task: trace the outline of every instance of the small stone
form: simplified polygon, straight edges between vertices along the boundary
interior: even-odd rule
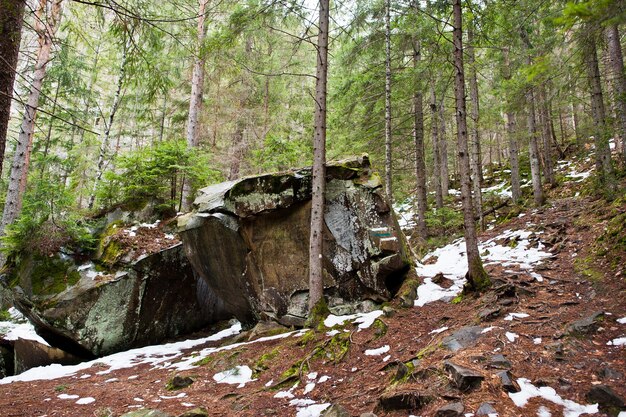
[[[393,391],[395,392],[384,393],[379,397],[378,404],[376,408],[387,412],[395,410],[417,410],[433,399],[429,396],[425,396],[416,391]]]
[[[486,402],[483,402],[479,407],[476,412],[476,416],[488,416],[492,414],[498,414],[496,410],[490,403]]]
[[[402,381],[408,374],[409,372],[409,368],[403,363],[398,361],[397,365],[397,369],[393,379],[394,382]]]
[[[394,308],[388,306],[384,306],[382,309],[383,312],[386,317],[393,317],[395,314],[395,309],[392,309]]]
[[[512,368],[512,365],[510,361],[502,354],[497,354],[490,357],[488,366],[491,368],[500,369],[506,369],[508,370]]]
[[[359,416],[362,417],[377,417],[377,415],[371,412],[365,412],[367,413],[363,413]]]
[[[604,312],[596,312],[589,316],[573,322],[568,325],[566,331],[567,334],[575,336],[582,336],[590,334],[596,332],[598,329],[599,323],[604,317]]]
[[[432,282],[436,284],[440,284],[444,282],[444,280],[446,280],[445,276],[440,272],[441,273],[438,273],[433,277],[431,279]]]
[[[321,417],[351,417],[351,414],[342,406],[338,404],[334,404],[327,408],[321,415]]]
[[[286,327],[273,321],[262,321],[257,323],[253,329],[249,331],[248,341],[256,340],[262,337],[272,336],[283,333],[284,333],[290,330]]]
[[[482,374],[474,370],[454,363],[447,360],[444,364],[444,368],[449,374],[455,386],[462,391],[466,391],[479,386],[484,378]]]
[[[184,413],[179,415],[178,417],[208,417],[209,415],[207,410],[203,408],[195,408],[193,409],[188,411]]]
[[[438,409],[435,413],[435,417],[458,417],[463,415],[464,408],[463,404],[459,402],[454,402],[456,403],[451,403],[444,406]]]
[[[519,387],[515,381],[513,381],[512,377],[509,371],[502,371],[497,373],[498,378],[499,377],[501,385],[504,391],[511,393],[515,393],[520,391]]]
[[[585,399],[591,403],[598,403],[600,409],[610,411],[619,410],[625,407],[625,403],[623,399],[609,387],[605,385],[596,385],[589,390],[585,397]]]
[[[193,384],[194,383],[194,379],[190,377],[186,376],[184,377],[179,375],[175,375],[166,385],[166,389],[171,390],[176,390],[185,388]]]
[[[445,337],[442,341],[442,346],[447,349],[455,352],[461,349],[475,345],[479,338],[480,338],[483,327],[477,326],[464,326],[449,336]]]
[[[488,321],[493,319],[499,316],[501,311],[500,308],[495,307],[497,308],[488,308],[481,310],[478,314],[479,319],[482,321]]]
[[[163,412],[159,410],[141,409],[139,410],[133,411],[122,415],[122,416],[119,417],[173,417],[170,414]]]
[[[612,379],[616,380],[621,379],[623,378],[623,374],[609,367],[603,367],[597,373],[600,378],[605,379]]]

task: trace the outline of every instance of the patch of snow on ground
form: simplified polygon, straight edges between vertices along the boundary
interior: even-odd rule
[[[294,398],[293,390],[294,391],[297,387],[298,385],[297,381],[289,390],[285,391],[280,391],[274,395],[274,398]]]
[[[449,327],[443,327],[441,328],[435,329],[429,332],[429,334],[438,334],[449,329]]]
[[[617,319],[617,322],[621,324],[626,324],[626,317],[622,317],[624,318]]]
[[[389,345],[385,345],[381,347],[376,349],[369,349],[364,351],[365,355],[370,356],[378,356],[388,352],[390,350],[390,346]]]
[[[537,417],[551,417],[552,415],[548,409],[544,406],[540,406],[537,412]]]
[[[510,342],[515,342],[516,338],[520,337],[518,336],[520,335],[510,332],[506,332],[505,335]]]
[[[47,342],[36,333],[34,328],[30,322],[18,323],[4,321],[0,323],[0,334],[4,340],[8,340],[13,341],[19,339],[32,340],[42,344],[46,346],[50,346]]]
[[[418,263],[416,270],[418,276],[424,277],[423,283],[417,288],[417,298],[414,306],[421,307],[428,303],[440,300],[449,302],[461,292],[465,283],[465,275],[467,271],[467,259],[464,239],[458,239],[448,245],[437,249],[426,256],[423,261],[433,258],[437,259],[435,263],[429,264]],[[501,234],[480,244],[479,248],[482,258],[484,263],[498,263],[504,266],[515,266],[532,273],[533,266],[552,255],[544,251],[542,243],[532,247],[529,238],[534,232],[522,230],[513,231],[507,230]],[[432,282],[432,278],[440,273],[452,281],[453,285],[448,288],[444,288]],[[515,247],[499,245],[495,242],[507,239],[516,241]]]
[[[95,364],[104,364],[109,366],[109,370],[98,372],[98,374],[105,374],[120,369],[130,368],[142,364],[149,364],[156,366],[167,363],[182,355],[182,350],[187,349],[212,341],[217,341],[238,334],[241,330],[241,324],[237,321],[229,328],[205,338],[145,347],[118,353],[75,365],[64,365],[54,364],[30,369],[21,374],[0,379],[0,384],[6,384],[19,381],[50,380],[72,375],[89,368]],[[195,362],[203,358],[196,358],[191,362]]]
[[[91,397],[87,397],[83,398],[80,398],[77,402],[76,400],[76,404],[83,405],[90,404],[96,401],[95,398]]]
[[[319,383],[323,383],[329,380],[330,378],[330,376],[325,375],[321,377],[320,378],[318,382]]]
[[[508,394],[511,399],[517,407],[523,408],[531,398],[540,397],[555,404],[560,405],[564,407],[563,414],[564,417],[577,417],[583,414],[593,414],[598,412],[598,404],[586,405],[582,405],[570,400],[563,399],[553,388],[545,386],[540,388],[535,386],[526,378],[519,378],[517,380],[521,392]]]
[[[302,407],[299,407],[297,412],[296,417],[320,417],[321,413],[330,407],[330,403],[314,404],[307,405]]]
[[[607,345],[612,346],[626,346],[626,337],[622,337],[614,339],[611,341],[607,342]]]
[[[213,380],[219,383],[224,383],[234,385],[238,385],[238,389],[244,387],[246,383],[250,382],[255,381],[252,377],[252,369],[245,365],[243,366],[235,366],[234,368],[218,373],[213,376]]]
[[[525,318],[529,317],[529,314],[523,313],[510,313],[503,319],[506,321],[511,321],[515,318]]]
[[[76,399],[80,398],[79,395],[69,394],[61,394],[57,396],[57,398],[62,399]]]
[[[348,315],[337,316],[332,314],[327,317],[324,321],[324,325],[330,328],[336,325],[342,325],[346,321],[351,320],[353,324],[358,324],[359,330],[366,329],[370,327],[377,318],[384,314],[382,310],[375,310],[368,313],[360,313]]]
[[[507,187],[507,182],[505,181],[501,183],[493,186],[491,187],[481,189],[483,193],[492,193],[505,198],[511,198],[512,194],[511,187]]]

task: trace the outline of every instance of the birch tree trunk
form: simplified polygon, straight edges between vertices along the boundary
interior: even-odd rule
[[[441,153],[439,137],[439,131],[438,110],[434,79],[431,83],[431,101],[430,105],[431,113],[431,126],[433,149],[433,158],[434,162],[433,167],[433,179],[435,191],[435,200],[436,208],[439,209],[443,208],[442,176],[441,161]]]
[[[21,210],[23,194],[26,188],[27,178],[30,161],[35,123],[43,82],[46,74],[47,65],[50,60],[53,39],[59,26],[61,15],[61,8],[62,0],[39,0],[35,23],[35,29],[38,35],[39,45],[32,83],[28,97],[12,163],[3,216],[0,225],[0,236],[5,235],[6,227],[16,220]]]
[[[2,170],[6,145],[6,140],[13,94],[13,88],[15,77],[20,44],[23,18],[25,6],[25,0],[0,0],[0,38],[0,81],[0,175],[2,174]]]
[[[602,88],[595,41],[593,29],[588,26],[586,28],[586,37],[583,41],[583,53],[591,95],[591,106],[594,125],[594,133],[596,152],[596,169],[600,177],[600,180],[606,191],[610,193],[615,190],[615,182],[609,145],[609,134],[606,121],[606,113],[604,105]]]
[[[393,204],[392,181],[392,146],[391,103],[391,41],[390,12],[390,0],[385,0],[385,83],[385,190],[390,204]]]
[[[479,254],[474,215],[474,207],[472,203],[470,168],[466,114],[465,91],[465,79],[463,57],[462,28],[462,17],[461,0],[453,0],[453,17],[454,23],[453,30],[454,52],[456,113],[458,157],[461,188],[461,194],[464,218],[464,231],[468,263],[467,284],[469,289],[477,291],[483,290],[491,284],[490,280],[483,267]]]
[[[314,129],[314,159],[312,171],[312,191],[311,226],[309,252],[309,318],[315,320],[320,320],[319,314],[325,305],[323,294],[323,249],[325,174],[325,165],[327,93],[329,10],[329,0],[320,0],[319,7],[319,29],[317,45],[316,93],[315,98]]]
[[[626,164],[626,76],[624,70],[624,66],[619,33],[617,25],[612,25],[607,27],[605,33],[608,50],[609,65],[611,72],[612,79],[613,99],[618,117],[616,129],[618,136],[621,140],[622,161]]]
[[[468,39],[467,54],[469,62],[470,78],[469,82],[470,92],[470,113],[472,121],[472,128],[470,134],[471,152],[470,157],[471,175],[474,207],[476,216],[479,220],[480,228],[485,228],[484,220],[482,214],[482,160],[479,130],[479,96],[476,65],[475,59],[473,23],[468,24]]]
[[[192,73],[192,86],[189,107],[189,111],[186,136],[188,149],[198,148],[199,142],[198,132],[199,130],[199,116],[202,106],[202,101],[205,72],[205,59],[202,48],[206,34],[206,7],[209,0],[199,0],[199,6],[197,28],[197,41],[194,65]],[[183,185],[182,194],[182,199],[183,203],[182,207],[184,211],[188,211],[191,205],[193,199],[192,192],[192,185],[190,180],[186,179]]]
[[[420,239],[426,239],[427,235],[426,221],[425,220],[427,205],[426,171],[425,162],[424,131],[423,99],[423,95],[420,89],[416,88],[413,97],[414,118],[413,135],[415,151],[415,164],[417,199],[417,231]],[[421,60],[421,46],[419,41],[414,41],[414,68],[417,69]]]

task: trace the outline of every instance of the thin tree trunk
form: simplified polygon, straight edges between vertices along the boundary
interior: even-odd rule
[[[439,136],[440,165],[441,173],[440,172],[441,180],[442,195],[445,199],[449,194],[449,179],[448,158],[447,141],[446,134],[445,111],[444,101],[445,99],[445,90],[442,94],[439,109],[439,119],[440,123]]]
[[[390,0],[385,0],[385,83],[385,189],[389,202],[393,203],[392,182],[392,127],[391,123],[392,119],[391,112],[391,41],[390,12]]]
[[[0,175],[1,177],[4,158],[12,98],[20,44],[23,18],[25,6],[25,0],[0,0],[0,47]]]
[[[527,86],[526,97],[528,117],[529,149],[529,156],[530,162],[534,201],[535,206],[541,206],[544,202],[544,197],[542,187],[540,167],[539,156],[538,137],[535,104],[535,93],[532,86]],[[526,50],[526,63],[529,67],[533,64],[530,52],[531,46],[528,36],[522,27],[520,32],[523,44]]]
[[[328,53],[329,7],[329,0],[319,0],[319,29],[317,45],[316,93],[315,98],[314,131],[314,161],[312,171],[312,194],[311,217],[311,227],[309,253],[309,314],[311,319],[320,320],[319,311],[325,304],[323,293],[323,249],[325,174],[326,120]]]
[[[441,161],[441,153],[439,135],[438,109],[435,88],[434,77],[431,83],[431,102],[430,106],[431,110],[431,126],[433,149],[433,158],[434,162],[433,167],[433,178],[436,208],[439,209],[443,208],[442,176]]]
[[[619,33],[617,25],[612,25],[607,28],[605,33],[607,42],[609,63],[612,78],[613,100],[618,117],[616,129],[617,135],[621,140],[622,162],[626,164],[626,76],[624,70],[624,66]]]
[[[205,72],[205,58],[202,52],[202,46],[204,42],[206,31],[206,7],[209,0],[199,0],[199,7],[197,29],[197,44],[196,53],[192,75],[192,87],[190,99],[186,138],[188,148],[192,149],[198,147],[199,143],[199,115],[201,110]],[[191,181],[187,180],[183,186],[183,210],[188,211],[192,202],[192,188]]]
[[[543,165],[545,181],[552,187],[556,185],[553,167],[552,136],[551,134],[550,117],[548,107],[546,90],[544,85],[540,85],[537,91],[538,92],[539,104],[540,108],[539,113],[540,123],[542,127],[543,155]]]
[[[244,140],[244,136],[245,122],[242,115],[237,118],[235,130],[232,137],[231,163],[228,178],[228,180],[233,180],[239,178],[240,172],[241,162],[246,152],[246,146]]]
[[[519,164],[519,146],[516,134],[516,119],[515,115],[511,109],[511,105],[510,100],[507,100],[506,111],[506,129],[509,146],[509,157],[511,173],[512,197],[514,202],[518,204],[521,199],[521,190]],[[511,67],[509,53],[509,49],[507,48],[503,51],[504,57],[503,77],[506,81],[511,79]]]
[[[420,239],[425,239],[427,235],[426,221],[425,220],[427,205],[426,171],[425,162],[424,131],[423,99],[423,95],[419,87],[415,87],[416,89],[413,95],[414,121],[413,132],[416,162],[415,163],[417,199],[417,231]],[[414,67],[417,71],[421,58],[421,45],[419,41],[414,41]]]
[[[109,146],[110,137],[113,123],[122,98],[122,90],[125,78],[126,66],[128,59],[127,45],[125,43],[119,73],[115,95],[108,121],[105,126],[105,131],[100,146],[98,159],[96,167],[96,174],[95,179],[90,196],[88,204],[88,209],[92,209],[94,205],[96,196],[96,192],[103,175],[106,156]]]
[[[606,191],[610,193],[615,190],[615,182],[614,178],[609,145],[609,133],[607,128],[605,107],[604,106],[603,95],[595,41],[592,28],[587,27],[587,36],[584,40],[583,48],[583,52],[591,95],[591,101],[592,115],[594,123],[594,132],[596,152],[596,169],[600,177],[601,182],[604,186]]]
[[[49,151],[51,144],[51,137],[53,128],[54,120],[53,116],[55,115],[56,110],[58,102],[58,97],[60,89],[61,82],[58,80],[53,101],[53,106],[51,112],[51,116],[46,137],[42,160],[45,162],[41,165],[40,174],[40,179],[42,179],[44,175],[47,165],[46,161]]]
[[[485,228],[484,219],[482,215],[482,194],[481,190],[483,181],[482,174],[482,161],[479,128],[479,96],[476,65],[475,59],[473,23],[468,24],[468,45],[466,49],[468,54],[470,77],[469,81],[470,97],[470,116],[472,120],[472,128],[470,132],[470,140],[471,148],[470,161],[474,208],[476,216],[479,218],[479,223],[483,229]]]
[[[33,79],[24,114],[12,163],[2,221],[0,225],[0,236],[5,234],[6,227],[16,220],[21,210],[23,196],[26,186],[27,178],[31,155],[35,121],[39,104],[39,100],[47,65],[50,60],[53,39],[59,26],[61,15],[61,6],[62,0],[39,0],[39,4],[36,14],[35,27],[39,40],[39,46]]]
[[[470,289],[480,291],[490,285],[490,280],[484,269],[480,258],[474,218],[474,206],[472,202],[470,170],[466,114],[465,91],[465,83],[463,57],[462,28],[462,17],[461,0],[453,0],[453,11],[454,27],[453,31],[455,78],[455,90],[457,133],[458,155],[461,191],[464,219],[464,230],[468,263],[467,281]]]

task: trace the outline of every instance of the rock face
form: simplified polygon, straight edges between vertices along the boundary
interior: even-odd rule
[[[308,289],[308,250],[310,219],[311,175],[310,168],[293,171],[251,177],[216,185],[200,190],[192,213],[179,218],[179,230],[187,256],[197,273],[224,304],[226,310],[241,320],[250,321],[265,317],[275,318],[286,324],[299,324],[306,316]],[[364,157],[327,165],[327,176],[324,245],[324,286],[331,305],[366,299],[378,302],[389,300],[400,287],[409,266],[405,243],[393,214],[384,196],[379,177],[372,173],[368,158]]]
[[[38,333],[52,345],[81,357],[100,356],[134,347],[156,343],[166,338],[191,332],[226,317],[219,301],[207,288],[197,288],[195,275],[183,252],[182,243],[173,247],[145,257],[115,271],[99,272],[88,268],[82,269],[68,263],[66,276],[76,276],[75,282],[59,293],[42,295],[26,294],[17,287],[15,292],[15,305],[35,326]],[[198,300],[197,291],[202,291],[203,305]]]

